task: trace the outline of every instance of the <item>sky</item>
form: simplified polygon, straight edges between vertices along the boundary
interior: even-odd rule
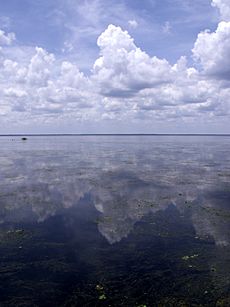
[[[0,134],[21,133],[230,133],[230,0],[70,0],[9,0],[0,2]]]

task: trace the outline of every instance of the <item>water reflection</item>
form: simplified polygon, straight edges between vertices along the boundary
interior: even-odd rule
[[[229,144],[219,144],[214,141],[206,140],[207,144],[188,142],[172,142],[148,143],[145,139],[140,146],[139,140],[130,144],[97,143],[89,144],[83,142],[76,146],[75,140],[66,140],[74,144],[70,152],[64,148],[50,148],[38,151],[31,146],[26,150],[20,145],[17,151],[8,152],[8,158],[3,151],[0,158],[1,168],[0,202],[1,208],[1,223],[13,219],[23,220],[34,218],[41,222],[65,208],[76,206],[85,195],[89,193],[92,202],[100,215],[98,229],[105,238],[111,243],[118,242],[129,234],[136,222],[142,219],[145,215],[166,209],[169,205],[174,204],[181,214],[189,214],[198,236],[211,236],[218,245],[228,245],[230,236],[229,231],[230,169],[230,163],[228,155]],[[11,215],[14,210],[20,210],[20,214]],[[45,139],[46,147],[49,141]]]
[[[181,266],[187,263],[190,270],[196,269],[193,263],[198,255],[209,261],[206,265],[215,282],[221,284],[222,289],[229,285],[229,279],[223,278],[229,270],[230,216],[230,159],[229,155],[230,143],[228,138],[202,137],[179,138],[167,137],[157,138],[141,137],[105,138],[100,137],[88,138],[79,137],[50,139],[50,138],[31,138],[25,143],[17,141],[13,144],[8,139],[0,140],[4,145],[0,151],[0,227],[9,231],[25,225],[51,225],[55,219],[61,219],[60,225],[56,226],[55,231],[60,227],[61,235],[67,232],[73,251],[80,245],[83,251],[84,245],[95,246],[93,254],[96,260],[102,257],[96,252],[102,243],[95,233],[95,228],[118,253],[139,241],[139,235],[145,243],[143,253],[148,253],[148,248],[153,245],[157,254],[158,238],[164,241],[165,253],[171,257],[180,257],[178,272],[182,272]],[[180,242],[190,239],[192,248],[180,252],[184,243],[180,247]],[[199,249],[197,244],[206,244],[206,251]],[[82,251],[81,259],[92,259]],[[159,254],[156,261],[160,262],[163,255]],[[179,250],[174,252],[173,243]],[[121,244],[132,244],[125,247]],[[83,229],[88,234],[82,234]]]

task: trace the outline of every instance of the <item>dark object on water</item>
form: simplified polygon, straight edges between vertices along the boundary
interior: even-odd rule
[[[22,138],[20,139],[24,141],[28,139],[26,137],[22,137]]]

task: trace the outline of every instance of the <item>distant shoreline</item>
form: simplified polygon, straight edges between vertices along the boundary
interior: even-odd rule
[[[144,133],[124,134],[120,133],[122,134],[105,134],[87,134],[81,133],[83,134],[71,133],[66,133],[61,134],[57,133],[52,134],[28,134],[24,133],[26,134],[0,134],[0,137],[15,137],[32,136],[30,137],[49,136],[230,136],[230,134],[213,134],[215,133],[210,134],[200,133],[202,134],[196,133],[198,134],[194,133],[186,134],[187,133],[181,134],[177,133],[173,134],[168,134],[164,133],[160,134],[150,134]]]

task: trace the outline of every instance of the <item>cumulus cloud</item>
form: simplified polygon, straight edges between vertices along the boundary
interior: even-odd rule
[[[17,98],[26,97],[27,95],[27,93],[23,90],[15,88],[9,87],[11,88],[7,88],[4,90],[4,94],[6,97],[10,97]]]
[[[50,76],[50,66],[54,63],[55,59],[53,54],[48,54],[48,52],[41,48],[36,47],[35,49],[36,53],[31,59],[28,68],[27,76],[26,77],[26,81],[31,85],[45,86]]]
[[[212,6],[216,7],[218,8],[220,12],[221,20],[228,21],[230,21],[230,4],[229,0],[212,0]]]
[[[91,109],[94,101],[94,97],[91,82],[78,68],[75,64],[67,61],[60,61],[56,59],[54,55],[42,48],[35,47],[32,57],[28,58],[27,62],[18,62],[8,58],[3,53],[0,59],[0,115],[4,116],[2,122],[18,118],[21,121],[23,113],[26,121],[31,120],[34,116],[42,118],[46,118],[55,114],[70,114],[79,118],[87,117],[89,113],[81,112],[82,109]],[[5,36],[10,37],[7,33]]]
[[[23,122],[36,120],[37,121],[63,119],[67,121],[71,118],[77,121],[87,121],[94,122],[101,121],[148,122],[183,121],[187,123],[192,121],[213,120],[230,115],[230,91],[229,87],[230,75],[230,23],[227,19],[228,3],[224,1],[213,0],[213,4],[225,13],[225,20],[220,22],[214,32],[207,30],[199,33],[192,50],[196,65],[190,62],[183,56],[174,64],[170,63],[165,59],[149,55],[138,47],[128,32],[120,27],[111,24],[99,36],[97,42],[100,52],[89,74],[83,73],[73,61],[64,60],[40,47],[30,48],[30,52],[22,60],[14,55],[14,50],[25,55],[27,49],[16,44],[18,49],[13,49],[12,44],[15,39],[15,35],[0,30],[0,44],[2,48],[0,55],[0,114],[1,124],[19,121]],[[129,20],[128,25],[134,29],[137,25],[135,20]],[[170,25],[165,23],[167,33]]]
[[[173,78],[169,63],[164,59],[159,59],[156,57],[151,58],[148,55],[135,45],[134,41],[130,36],[127,31],[124,31],[119,27],[110,24],[107,29],[99,36],[97,43],[100,49],[101,56],[96,61],[94,65],[94,78],[98,84],[102,95],[114,97],[129,97],[134,95],[143,89],[157,86],[163,83],[167,83]]]
[[[193,51],[192,49],[195,59],[199,60],[203,68],[206,73],[212,75],[222,78],[230,79],[230,22],[226,22],[222,21],[219,24],[215,32],[211,32],[207,30],[199,34],[194,46]]]

